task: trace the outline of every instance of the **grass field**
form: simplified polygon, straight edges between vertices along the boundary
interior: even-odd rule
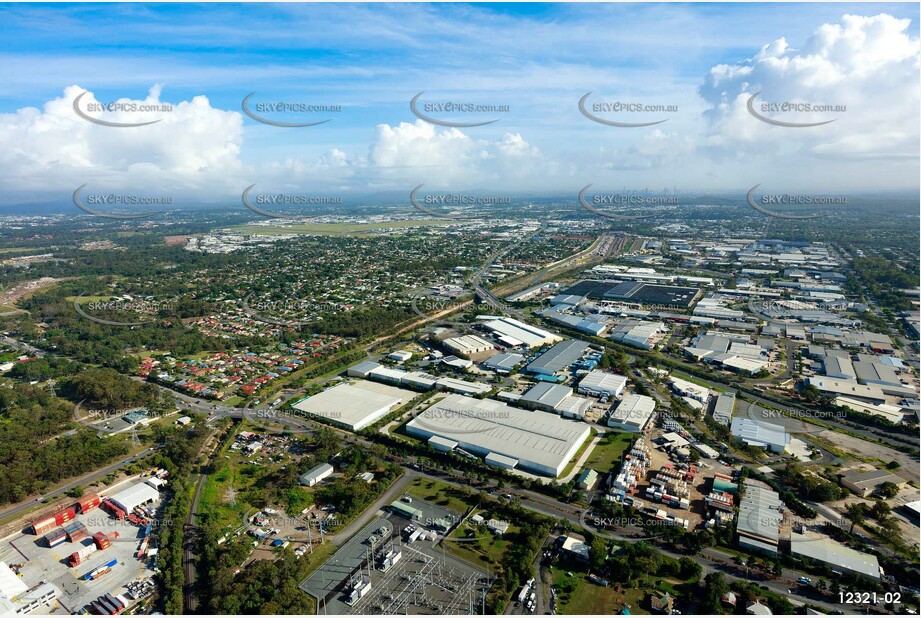
[[[599,614],[604,615],[619,614],[625,605],[629,608],[630,613],[644,615],[652,613],[649,602],[652,595],[659,596],[667,592],[678,600],[689,594],[687,588],[697,586],[693,583],[685,584],[678,581],[649,576],[643,576],[627,584],[619,584],[613,583],[609,586],[602,586],[589,581],[586,572],[566,571],[566,568],[552,567],[551,572],[553,584],[558,593],[558,613],[571,615],[576,614]]]
[[[465,513],[472,505],[466,502],[467,497],[461,490],[437,480],[423,479],[417,479],[408,486],[406,492],[411,496],[416,497],[461,514]]]
[[[606,473],[616,466],[621,460],[625,451],[629,448],[634,438],[634,434],[628,433],[608,433],[603,436],[586,461],[585,467],[593,469],[602,474]]]
[[[253,235],[304,234],[339,236],[360,235],[386,229],[402,229],[427,226],[442,226],[454,223],[450,220],[407,220],[375,223],[333,223],[329,224],[319,223],[303,223],[284,225],[269,225],[263,226],[247,225],[237,226],[227,229],[244,234]]]
[[[465,523],[456,528],[449,537],[458,540],[446,542],[445,546],[450,553],[471,563],[481,566],[489,564],[497,568],[512,542],[494,534],[484,526],[476,526]],[[519,527],[511,525],[505,534],[511,534],[519,531]],[[487,513],[481,513],[485,517]]]
[[[617,591],[614,587],[606,587],[597,585],[589,581],[585,573],[568,571],[554,567],[551,571],[554,585],[558,593],[558,604],[557,611],[562,614],[603,615],[609,615],[619,613],[625,602],[632,604],[631,613],[643,613],[635,611],[637,603],[625,598],[625,593]]]

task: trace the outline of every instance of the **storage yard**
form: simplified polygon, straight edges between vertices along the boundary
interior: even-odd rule
[[[0,563],[15,565],[20,583],[41,597],[40,614],[76,614],[82,612],[110,614],[120,613],[152,590],[143,583],[153,577],[157,552],[155,535],[160,526],[169,524],[156,519],[159,508],[159,493],[140,478],[134,478],[110,489],[108,496],[92,494],[79,499],[72,505],[45,512],[25,522],[21,530],[0,541]],[[0,610],[27,612],[27,607],[18,605]],[[126,513],[115,500],[133,509]]]

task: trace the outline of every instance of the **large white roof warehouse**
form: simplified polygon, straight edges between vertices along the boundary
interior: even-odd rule
[[[490,399],[479,400],[458,395],[452,395],[429,407],[406,425],[407,433],[428,439],[434,435],[457,442],[459,448],[483,457],[492,454],[492,458],[503,461],[516,460],[519,468],[542,475],[555,477],[560,474],[590,434],[590,428],[586,424],[562,419],[553,414],[514,408]]]
[[[304,412],[321,417],[334,424],[341,425],[353,431],[358,431],[372,424],[417,395],[411,391],[373,382],[359,380],[353,383],[343,383],[296,403],[291,407]]]
[[[135,508],[149,502],[156,501],[159,497],[159,492],[152,487],[144,483],[137,483],[110,496],[108,498],[127,513],[131,513]]]
[[[515,339],[530,348],[540,347],[547,344],[561,341],[562,338],[547,331],[530,325],[512,318],[493,316],[478,316],[478,320],[487,320],[483,325],[497,334]]]

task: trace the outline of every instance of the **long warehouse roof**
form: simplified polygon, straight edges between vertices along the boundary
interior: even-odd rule
[[[458,395],[452,395],[431,406],[407,424],[407,431],[440,436],[456,441],[465,449],[477,451],[483,455],[491,452],[519,460],[524,467],[531,463],[560,472],[591,432],[588,425],[563,419],[551,413],[528,411],[508,406],[498,401],[487,399],[480,400]]]
[[[545,352],[527,366],[527,371],[532,372],[551,373],[555,373],[564,369],[578,360],[589,347],[587,342],[580,340],[568,340],[555,345],[549,350]]]

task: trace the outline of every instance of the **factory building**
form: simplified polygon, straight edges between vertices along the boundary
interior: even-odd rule
[[[407,390],[367,381],[356,381],[352,383],[342,383],[298,402],[291,407],[295,409],[324,419],[332,424],[341,426],[353,431],[358,431],[373,424],[403,404],[411,400],[416,394]],[[374,370],[374,375],[380,375],[380,370]]]
[[[809,376],[804,379],[804,384],[814,386],[824,395],[831,397],[841,396],[872,403],[886,403],[885,395],[878,385],[862,385],[852,380],[844,380],[822,377]]]
[[[901,489],[908,482],[903,478],[883,470],[871,470],[869,471],[857,471],[844,474],[840,479],[841,485],[849,489],[862,498],[867,498],[881,485],[888,482],[896,485]]]
[[[495,349],[494,344],[476,335],[466,335],[445,340],[441,343],[453,353],[466,358]]]
[[[648,396],[632,394],[623,399],[610,414],[607,424],[610,427],[619,429],[623,431],[638,432],[643,431],[651,419],[655,409],[655,400]]]
[[[526,366],[526,372],[542,375],[552,375],[565,369],[580,360],[582,356],[589,348],[589,343],[579,340],[568,340],[555,345]]]
[[[300,475],[299,480],[300,484],[308,487],[312,487],[330,476],[334,473],[334,469],[332,465],[328,463],[323,463]]]
[[[530,325],[512,318],[493,316],[478,316],[478,320],[484,320],[484,326],[498,335],[500,340],[511,347],[523,345],[529,348],[536,348],[561,341],[562,338],[547,331]]]
[[[609,336],[613,341],[634,347],[647,350],[651,350],[654,345],[655,338],[659,333],[666,332],[667,329],[664,323],[632,320],[627,320],[611,328]]]
[[[152,487],[144,483],[137,483],[129,487],[120,491],[113,495],[109,496],[109,500],[124,511],[126,513],[130,513],[139,506],[155,501],[159,499],[159,492]]]
[[[853,366],[856,372],[856,379],[861,383],[869,385],[892,386],[903,386],[893,367],[882,363],[865,361],[857,361]]]
[[[584,376],[579,383],[578,388],[578,393],[600,397],[620,397],[627,383],[627,378],[621,375],[609,373],[598,370],[593,370]]]
[[[553,414],[537,411],[526,411],[489,399],[480,400],[459,395],[451,395],[433,405],[405,425],[408,434],[426,439],[436,436],[457,443],[457,447],[475,455],[489,457],[491,464],[517,468],[545,476],[555,477],[560,474],[590,434],[590,426],[562,419]]]
[[[482,363],[483,367],[501,374],[509,374],[513,369],[524,361],[525,357],[516,353],[501,353],[494,356]]]
[[[806,559],[828,565],[834,574],[847,574],[863,576],[873,580],[880,580],[880,567],[876,556],[854,550],[827,537],[793,532],[791,536],[791,555],[800,559]]]
[[[711,413],[714,420],[719,423],[728,426],[731,424],[736,398],[736,393],[719,393],[716,397],[711,399]]]
[[[738,543],[741,548],[763,552],[773,556],[778,554],[779,530],[782,517],[781,510],[784,506],[778,494],[757,481],[746,480],[744,484],[744,494],[740,503],[740,509],[737,523]]]
[[[790,437],[783,426],[744,418],[734,418],[731,423],[730,430],[733,436],[748,445],[759,447],[775,453],[784,453],[790,441]]]
[[[855,380],[857,376],[854,366],[849,358],[837,356],[825,356],[822,360],[824,369],[824,373],[827,377],[845,380]]]
[[[564,417],[582,419],[591,406],[591,402],[586,399],[572,396],[572,391],[569,387],[543,382],[534,386],[519,398],[518,402],[521,407],[531,409],[557,413]]]

